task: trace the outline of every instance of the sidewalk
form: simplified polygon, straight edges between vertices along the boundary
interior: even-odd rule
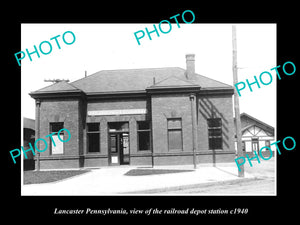
[[[219,164],[215,167],[206,165],[198,165],[198,168],[194,170],[192,165],[178,166],[157,166],[153,169],[192,170],[187,172],[185,172],[149,175],[137,176],[128,176],[124,174],[133,169],[147,169],[151,170],[153,168],[147,167],[132,166],[112,167],[104,167],[99,169],[95,169],[81,175],[56,182],[44,184],[36,184],[22,185],[21,190],[21,195],[105,195],[142,195],[151,193],[151,190],[155,190],[173,188],[202,184],[212,184],[216,182],[225,182],[230,181],[243,182],[244,180],[255,179],[255,176],[245,172],[245,177],[240,179],[237,175],[238,170],[235,163],[228,163],[226,164]]]

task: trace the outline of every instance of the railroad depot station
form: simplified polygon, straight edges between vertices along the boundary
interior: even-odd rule
[[[46,87],[30,93],[31,97],[35,99],[36,105],[35,130],[35,139],[43,138],[48,142],[48,150],[34,155],[35,165],[42,169],[78,168],[110,166],[127,164],[152,166],[159,165],[172,165],[229,162],[234,162],[235,157],[234,136],[235,131],[234,124],[232,99],[234,91],[233,87],[223,83],[195,73],[195,55],[189,53],[186,57],[186,69],[175,67],[141,69],[103,70],[73,82],[58,82]],[[56,141],[56,146],[52,143],[50,137],[44,138],[52,132],[56,132],[63,128],[69,129],[72,138],[67,142]],[[61,132],[62,138],[67,139],[68,133]],[[39,149],[45,149],[43,142],[39,142]],[[57,141],[57,132],[51,137]]]

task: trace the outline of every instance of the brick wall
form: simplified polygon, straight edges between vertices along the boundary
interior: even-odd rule
[[[152,95],[152,115],[153,137],[154,160],[155,164],[192,164],[193,137],[192,132],[191,103],[188,94],[183,95]],[[207,95],[205,96],[198,96],[197,113],[198,111],[198,145],[197,162],[200,163],[234,162],[235,153],[233,140],[234,134],[232,99],[232,95]],[[183,150],[177,152],[172,150],[168,150],[167,118],[182,118]],[[215,150],[209,150],[208,137],[207,118],[222,118],[222,127],[223,149]]]
[[[80,100],[73,98],[60,98],[58,99],[42,99],[40,106],[40,138],[46,139],[48,147],[46,151],[40,153],[41,169],[48,168],[70,168],[79,167],[78,161],[79,153],[80,140],[79,125],[79,104]],[[71,139],[67,142],[63,143],[64,147],[64,154],[62,155],[51,154],[51,141],[50,137],[44,137],[50,134],[50,122],[64,122],[64,128],[69,130],[71,134]],[[40,148],[41,150],[45,148],[45,144],[40,140]],[[68,160],[64,162],[62,161],[58,162],[57,158],[58,159],[62,159],[65,158]],[[65,132],[65,139],[67,139],[67,132]]]
[[[94,100],[87,102],[80,98],[58,98],[50,100],[42,99],[40,107],[40,138],[45,138],[46,135],[50,134],[50,122],[64,122],[64,127],[68,129],[71,133],[71,138],[69,142],[64,143],[64,155],[51,155],[49,149],[41,154],[41,169],[46,168],[66,168],[91,167],[108,166],[108,130],[107,126],[109,122],[125,121],[129,123],[131,165],[152,165],[152,156],[151,151],[138,151],[137,144],[137,131],[136,122],[141,120],[152,119],[152,132],[154,163],[155,165],[164,164],[192,164],[193,139],[192,128],[191,102],[188,94],[154,94],[148,99],[139,98],[121,99]],[[227,162],[234,161],[234,147],[233,142],[234,128],[233,123],[232,100],[231,95],[226,96],[223,95],[219,96],[197,96],[198,128],[198,145],[197,162]],[[223,149],[212,151],[208,149],[208,139],[207,118],[218,117],[222,119],[223,143]],[[182,118],[182,124],[183,150],[168,150],[168,137],[167,118]],[[86,122],[100,122],[100,153],[87,153],[86,144]],[[147,108],[149,113],[148,115],[125,115],[103,116],[86,116],[89,110],[139,109],[140,109]],[[50,138],[46,138],[49,147],[50,145]],[[44,148],[41,141],[41,149]]]
[[[207,118],[221,118],[222,122],[222,129],[223,147],[222,151],[234,151],[234,129],[233,112],[232,97],[231,95],[225,96],[224,95],[218,96],[211,96],[199,96],[198,103],[198,137],[199,147],[198,145],[200,151],[205,151],[209,149],[208,140],[208,133]]]
[[[89,116],[86,115],[86,122],[100,122],[100,153],[95,153],[91,154],[86,152],[86,139],[85,130],[83,131],[84,135],[84,143],[83,145],[84,149],[85,161],[84,166],[104,166],[108,165],[109,158],[108,153],[108,122],[129,122],[129,137],[130,155],[132,156],[130,159],[130,164],[133,165],[141,164],[142,165],[147,165],[151,164],[151,151],[138,151],[137,142],[137,121],[143,121],[149,119],[149,115],[142,115],[131,115]],[[87,103],[87,111],[100,110],[108,110],[131,109],[142,109],[149,108],[149,103],[147,99],[143,98],[125,98],[119,99],[93,100]]]
[[[188,95],[181,94],[183,95],[153,95],[151,99],[152,115],[152,122],[153,146],[154,154],[163,153],[169,153],[168,144],[168,136],[167,119],[172,118],[182,118],[182,125],[183,147],[183,152],[191,152],[192,150],[193,139],[192,132],[192,127],[191,104]],[[176,150],[170,150],[173,152]]]

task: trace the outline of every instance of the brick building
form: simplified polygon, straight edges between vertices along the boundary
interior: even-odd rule
[[[49,137],[47,138],[48,150],[36,155],[35,159],[41,169],[56,168],[70,168],[93,167],[128,164],[133,165],[155,165],[204,163],[233,162],[235,157],[234,140],[234,126],[232,104],[233,87],[228,85],[195,73],[195,56],[189,53],[186,57],[186,70],[178,67],[142,69],[104,70],[70,83],[66,82],[59,82],[29,94],[36,100],[36,138],[42,138],[51,133],[59,131],[63,127],[68,129],[72,135],[70,141],[54,146]],[[61,133],[67,139],[68,133]],[[40,141],[40,149],[45,149]],[[52,137],[57,140],[56,134]]]

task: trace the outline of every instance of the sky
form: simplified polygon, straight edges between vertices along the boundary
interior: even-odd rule
[[[179,67],[186,69],[185,55],[190,53],[195,54],[195,69],[197,73],[233,86],[232,63],[232,24],[202,24],[196,23],[186,24],[182,23],[178,29],[176,23],[172,23],[172,30],[166,34],[160,33],[159,38],[155,33],[151,33],[152,41],[146,36],[140,40],[141,46],[137,43],[134,33],[147,27],[150,32],[153,28],[153,24],[41,24],[23,24],[21,26],[21,51],[34,52],[34,45],[38,48],[41,42],[48,41],[52,44],[52,52],[47,55],[40,54],[40,58],[35,54],[31,54],[32,62],[27,55],[21,62],[21,116],[33,119],[35,118],[35,101],[30,97],[29,93],[53,84],[43,80],[46,79],[68,79],[72,82],[85,77],[85,70],[88,76],[102,70],[131,69],[140,68]],[[269,70],[276,66],[276,24],[235,24],[237,32],[237,47],[238,81],[254,81],[254,75],[258,77],[264,71],[269,71],[273,76],[273,82],[269,85],[259,88],[252,84],[253,92],[247,88],[240,92],[243,96],[239,97],[240,107],[240,113],[244,112],[274,127],[276,126],[276,78],[275,71]],[[72,31],[76,38],[74,44],[66,45],[62,39],[62,35],[67,31]],[[57,47],[55,40],[49,40],[57,35],[61,35],[57,39],[60,45],[61,49]],[[72,38],[70,34],[65,34],[66,41],[71,42]],[[42,44],[45,53],[49,50],[47,44]],[[166,27],[161,29],[168,30]]]

